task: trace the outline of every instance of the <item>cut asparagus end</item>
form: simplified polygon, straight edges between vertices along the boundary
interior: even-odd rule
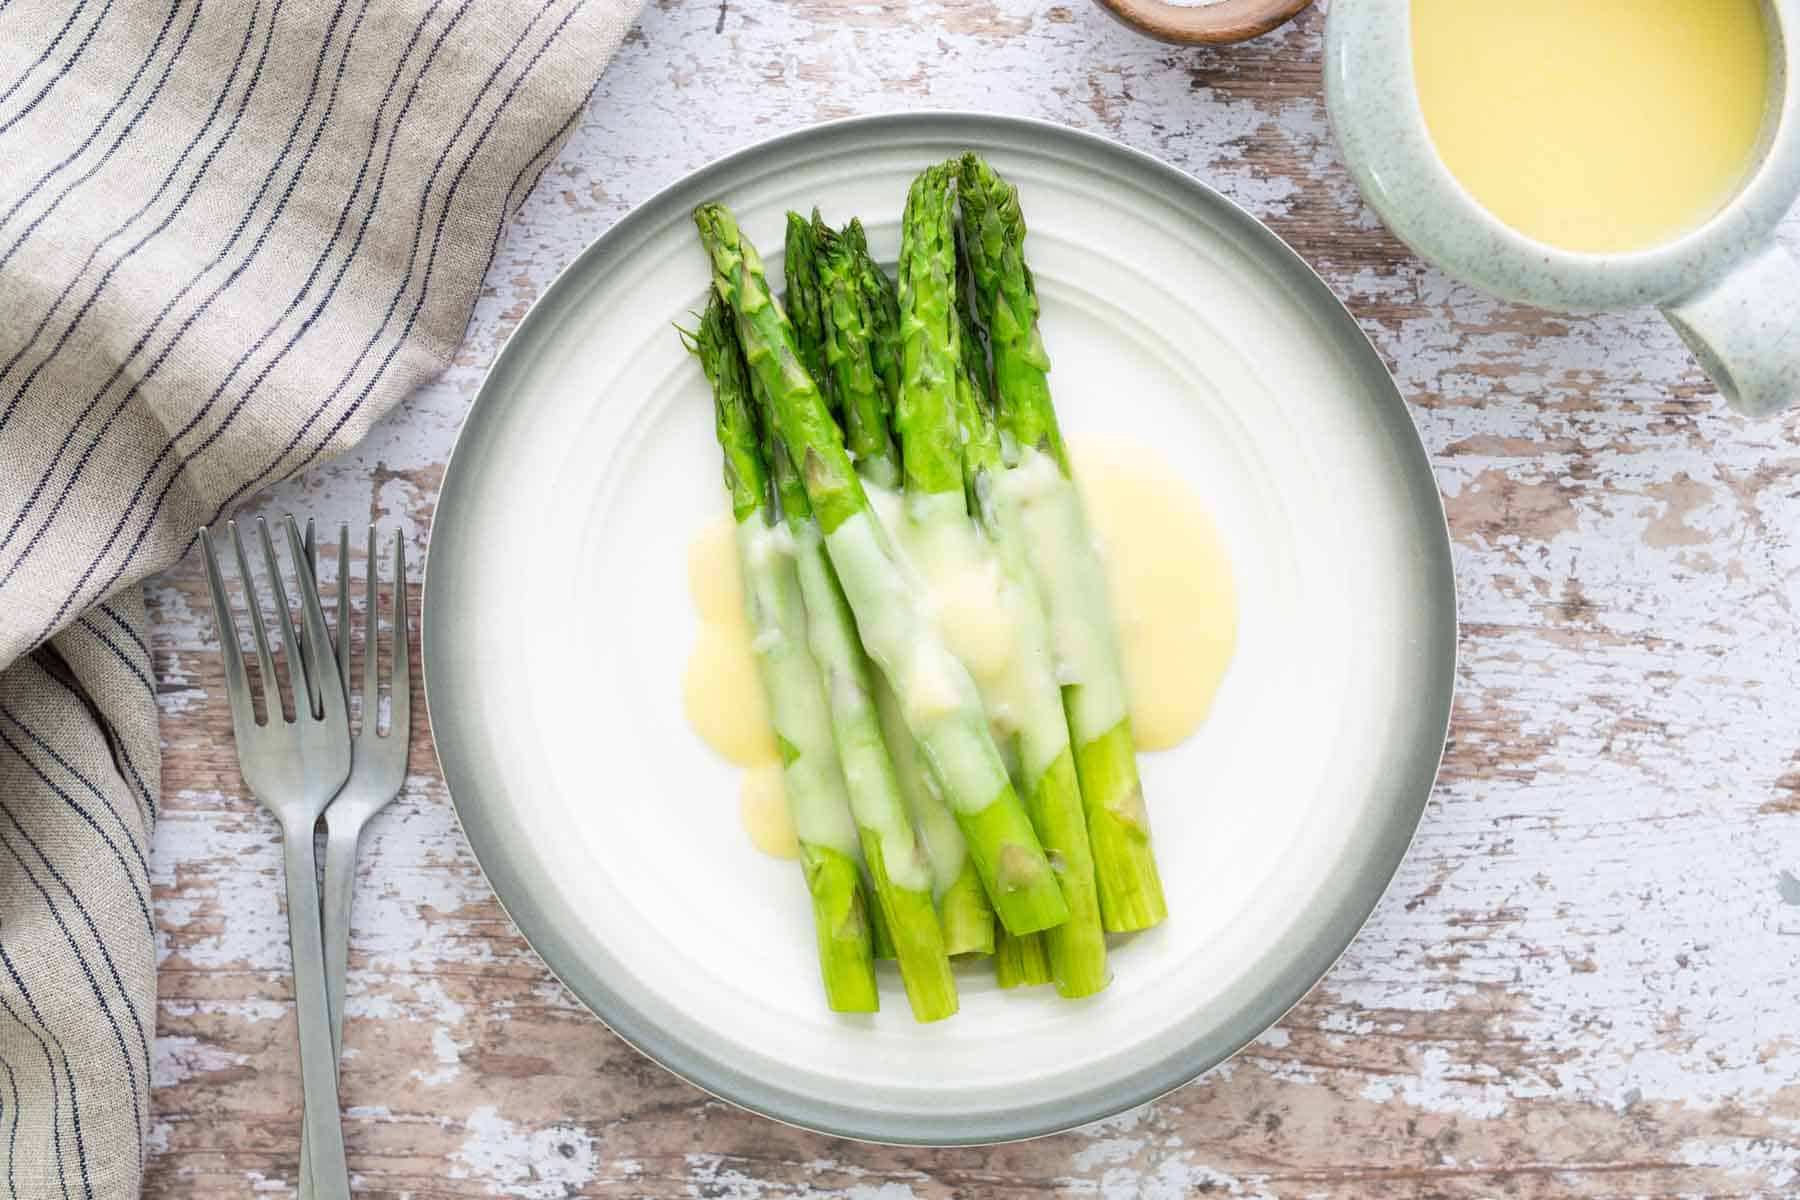
[[[872,957],[877,961],[894,961],[897,957],[896,947],[884,907],[878,900],[866,904],[869,919]],[[864,878],[865,901],[872,896],[878,898],[879,892],[871,879]]]
[[[879,1007],[871,948],[871,939],[858,866],[852,858],[837,851],[815,845],[802,847],[804,873],[812,897],[820,971],[829,1007],[836,1012],[873,1012]]]
[[[877,886],[876,894],[882,903],[876,907],[890,909],[885,916],[885,923],[892,937],[901,977],[914,1018],[922,1024],[950,1017],[958,1011],[959,1000],[937,913],[929,892]]]
[[[1045,935],[1041,933],[1015,937],[1001,930],[997,936],[994,957],[996,977],[1000,987],[1007,989],[1052,983],[1053,975]]]
[[[1009,784],[1000,797],[976,813],[958,812],[958,818],[978,873],[995,911],[1009,933],[1020,935],[1050,928],[1066,921],[1069,911],[1058,884],[1027,817]]]
[[[1102,916],[1086,819],[1073,752],[1066,748],[1039,778],[1030,798],[1029,809],[1070,912],[1069,920],[1041,934],[1058,994],[1066,998],[1077,998],[1101,992],[1110,981]]]
[[[965,858],[961,872],[942,896],[940,903],[940,922],[946,952],[952,956],[993,954],[995,946],[995,916],[972,860]]]
[[[1101,737],[1076,747],[1076,765],[1086,810],[1102,919],[1107,932],[1130,932],[1155,926],[1167,917],[1167,907],[1154,857],[1128,716]]]

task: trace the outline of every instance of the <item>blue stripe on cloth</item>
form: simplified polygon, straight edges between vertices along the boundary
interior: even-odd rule
[[[20,88],[24,86],[34,72],[48,60],[67,35],[86,8],[89,0],[81,0],[69,12],[64,22],[38,55],[13,82],[0,92],[0,104],[9,98]]]
[[[16,1198],[18,1193],[13,1170],[16,1158],[17,1135],[21,1104],[15,1073],[11,1065],[4,1057],[0,1055],[0,1069],[4,1069],[12,1098],[10,1106],[11,1120],[8,1135],[7,1176],[8,1196]]]
[[[44,740],[4,704],[0,702],[0,714],[69,775],[75,778],[92,796],[103,804],[123,834],[142,870],[146,885],[149,879],[147,857],[136,835],[101,788],[91,781]],[[154,935],[153,922],[150,931]]]
[[[187,463],[214,443],[271,371],[291,352],[313,327],[336,294],[343,279],[357,258],[384,191],[388,170],[396,141],[421,85],[436,59],[439,50],[474,1],[464,0],[435,39],[414,79],[390,129],[377,175],[375,188],[350,248],[321,299],[279,352],[261,370],[221,423],[193,453],[182,458],[177,465],[177,470],[185,469]],[[423,23],[416,30],[389,83],[377,113],[377,124],[357,176],[358,191],[378,139],[379,114],[384,111],[399,77],[399,72],[423,28]],[[327,248],[327,255],[341,235],[341,219]],[[169,491],[166,485],[158,497],[152,518]],[[427,21],[439,5],[435,2],[426,16]],[[233,367],[233,375],[242,363]],[[348,206],[340,216],[348,214]]]
[[[176,443],[200,422],[243,367],[305,300],[317,280],[318,276],[340,239],[344,224],[353,208],[364,183],[368,162],[379,139],[381,113],[379,109],[371,126],[370,144],[347,201],[340,207],[336,226],[325,247],[317,257],[304,282],[292,297],[281,315],[263,331],[251,346],[238,360],[204,403],[165,443],[143,479],[135,490],[127,509],[136,504],[155,477],[158,470],[168,459]],[[4,587],[25,558],[40,541],[60,511],[85,467],[86,463],[137,390],[136,384],[93,438],[49,513],[41,521],[36,531],[10,567],[0,577],[0,587]],[[316,145],[334,108],[352,43],[361,26],[370,1],[364,0],[363,7],[359,10],[340,55],[329,100],[319,126],[313,137],[313,144]],[[333,279],[331,287],[310,316],[303,321],[300,328],[302,333],[309,328],[335,293],[339,282],[350,265],[361,242],[360,234],[356,243]],[[439,3],[434,3],[414,33],[396,68],[388,90],[389,97],[410,52]],[[36,500],[51,476],[48,470],[40,479],[12,527],[17,528],[25,513]],[[265,366],[245,393],[246,400],[283,356],[279,355]],[[79,422],[65,438],[52,461],[59,459],[80,427]],[[378,185],[363,223],[365,230],[379,200],[381,189]],[[150,377],[161,364],[163,358],[159,357],[138,384]],[[6,536],[0,539],[0,549],[4,549],[13,534],[10,529]],[[181,459],[176,466],[177,472],[186,465],[189,456]],[[175,344],[172,340],[162,353],[165,357]],[[212,443],[209,439],[193,453],[198,453]],[[122,524],[108,544],[108,549],[122,530]],[[201,311],[210,306],[213,297],[209,297]],[[290,193],[299,176],[297,171],[294,182],[289,184]],[[89,412],[98,400],[98,394],[89,406]],[[271,221],[271,227],[280,214],[279,209]],[[243,399],[239,399],[238,407],[242,407]],[[385,109],[386,101],[385,97],[381,109]],[[265,227],[264,236],[270,231]],[[390,134],[390,150],[393,141]],[[310,158],[311,146],[307,151]],[[465,0],[464,9],[469,5]],[[290,339],[289,348],[294,343]],[[105,387],[110,387],[111,379]]]
[[[396,142],[419,90],[446,39],[469,10],[474,0],[464,0],[435,38],[412,81],[389,131],[371,197],[350,247],[321,299],[270,363],[266,364],[221,424],[197,450],[196,454],[209,447],[268,374],[310,331],[338,291],[341,282],[357,258],[385,190],[386,180]],[[380,134],[380,121],[410,53],[443,0],[437,0],[416,28],[396,64],[371,127],[371,136],[351,194],[351,203],[344,206],[324,254],[314,263],[313,274],[326,259],[340,238],[344,221],[358,196]],[[159,495],[151,519],[167,495],[168,485]],[[179,459],[176,470],[184,469],[192,455]],[[141,496],[142,487],[131,497],[133,507]],[[197,533],[188,541],[189,550],[197,539]],[[244,363],[242,358],[233,368],[233,374]]]
[[[119,615],[110,604],[103,602],[94,607],[107,617],[126,634],[142,653],[146,662],[150,662],[154,658],[151,649],[142,636],[132,625]]]
[[[274,24],[272,17],[258,58],[244,93],[229,125],[204,156],[200,167],[180,198],[161,221],[135,243],[101,278],[46,356],[41,359],[15,391],[4,410],[0,412],[0,430],[4,430],[10,418],[45,365],[60,352],[94,306],[119,266],[170,226],[199,186],[216,157],[236,132],[260,80],[265,62],[272,43]],[[147,331],[84,411],[84,416],[92,410],[149,337]],[[257,0],[239,57],[239,62],[253,35],[262,0]],[[0,373],[1,378],[24,352],[23,347]],[[158,316],[157,324],[181,296],[177,296]],[[229,88],[221,90],[216,104],[223,102]],[[232,78],[237,74],[238,64],[233,63]],[[34,331],[32,345],[38,334]]]
[[[69,1085],[71,1120],[82,1184],[87,1200],[92,1200],[93,1192],[81,1130],[79,1089],[66,1052],[56,1031],[45,1021],[28,988],[2,944],[0,944],[0,963],[17,988],[28,1010],[51,1043],[46,1044],[43,1037],[20,1018],[1,992],[0,1003],[35,1039],[44,1053],[54,1089],[55,1085],[55,1065],[50,1056],[49,1045],[54,1044]],[[53,1139],[61,1189],[66,1200],[69,1194],[64,1172],[64,1155],[62,1150],[60,1118],[53,1123]]]
[[[133,895],[144,918],[148,934],[154,940],[155,926],[145,894],[117,845],[85,807],[59,785],[49,778],[39,766],[24,754],[24,750],[1,729],[0,742],[13,751],[42,783],[63,800],[65,805],[78,814],[107,846],[130,884]],[[7,709],[0,707],[0,713],[15,725],[19,725],[15,716]]]
[[[454,147],[498,75],[510,61],[539,19],[554,6],[556,0],[548,0],[486,79],[439,156],[422,193],[405,275],[391,298],[382,321],[327,398],[319,403],[284,447],[266,466],[226,497],[219,506],[215,518],[246,493],[262,485],[341,394],[383,334],[410,286],[432,187]],[[578,0],[522,69],[496,107],[446,187],[417,300],[401,330],[379,366],[354,401],[295,469],[316,457],[369,396],[408,337],[427,298],[430,279],[457,186],[504,111],[534,67],[586,0]],[[139,536],[139,541],[148,532],[148,524]]]
[[[74,150],[43,174],[0,215],[0,227],[6,225],[26,203],[66,168],[85,153],[136,89],[138,83],[161,49],[183,0],[174,0],[150,48],[124,88],[100,120]],[[109,147],[85,174],[65,187],[44,211],[38,215],[0,257],[0,266],[4,266],[47,217],[53,213],[72,190],[93,176],[110,158],[156,100],[187,40],[185,34],[149,94]],[[186,30],[190,34],[201,6],[197,2]]]
[[[111,1030],[128,1072],[132,1106],[137,1127],[143,1128],[143,1114],[138,1097],[140,1092],[137,1062],[130,1054],[117,1017],[75,936],[64,920],[56,904],[11,840],[0,832],[0,841],[18,864],[25,877],[44,900],[47,909],[60,930]],[[148,1044],[130,996],[119,976],[110,954],[85,906],[8,807],[0,804],[0,814],[5,815],[15,831],[33,851],[83,919],[121,996],[143,1052],[144,1069],[142,1090],[147,1099],[150,1069]]]
[[[210,447],[224,431],[230,420],[242,408],[243,400],[241,397],[237,404],[222,423],[189,455],[180,460],[154,501],[151,508],[130,547],[112,575],[98,590],[97,594],[104,595],[110,592],[112,586],[129,566],[156,518],[160,514],[162,506],[171,490],[180,477],[180,471],[191,459]],[[122,533],[131,513],[137,506],[149,484],[154,480],[154,463],[152,472],[146,475],[125,506],[106,543],[84,571],[77,583],[75,589],[65,600],[44,630],[39,634],[40,638],[47,635],[64,616],[85,587],[88,581],[110,552]],[[438,48],[454,26],[455,21],[451,21],[439,35],[433,46],[432,52],[421,67],[420,76],[415,80],[407,101],[408,107],[417,90],[419,81],[435,56]],[[303,323],[301,327],[281,353],[285,355],[302,336],[312,327],[312,323],[324,306],[323,303],[315,308],[313,316]],[[327,301],[336,293],[338,282],[342,279],[352,260],[348,256],[337,274],[326,297]],[[501,64],[497,65],[471,107],[471,113],[505,64],[504,59]],[[375,210],[372,202],[360,227],[354,248],[360,248],[363,233],[367,228]],[[447,160],[450,150],[463,129],[460,125],[456,134],[452,138],[438,158],[438,169]],[[397,118],[390,132],[387,153],[391,155],[396,134],[400,126],[400,118]],[[533,25],[556,0],[548,0],[544,8],[532,20]],[[464,3],[457,13],[456,20],[460,20],[461,16],[469,7],[470,0],[464,0]],[[507,57],[508,61],[526,35],[521,33],[519,41],[515,43]],[[384,163],[378,178],[385,182],[387,160],[384,156]],[[427,183],[422,196],[422,203],[429,197],[431,184]],[[413,252],[416,257],[417,245],[421,232],[416,228]],[[12,568],[9,568],[6,577],[0,577],[0,587],[4,586],[11,573]],[[422,229],[424,217],[424,211],[421,207],[418,223]],[[399,298],[390,304],[389,313],[390,318]],[[159,465],[166,456],[167,446],[164,453],[156,460]],[[258,378],[258,384],[267,373],[267,369]],[[190,420],[189,426],[184,427],[183,433],[193,424]],[[469,116],[465,115],[464,126],[466,126]],[[434,169],[433,176],[434,181],[438,171]],[[512,93],[508,92],[507,100],[511,98]],[[441,236],[442,222],[438,228]],[[513,89],[515,92],[518,86],[516,82]],[[17,567],[18,559],[12,566]],[[380,184],[378,184],[377,194],[379,194]],[[527,25],[527,34],[531,26]],[[371,346],[375,339],[371,337]],[[414,316],[418,313],[415,307]],[[309,275],[309,283],[313,277]],[[465,159],[464,168],[468,163]]]
[[[533,175],[530,184],[521,191],[520,186],[533,163],[548,153],[570,130],[584,111],[594,90],[598,85],[598,80],[555,132],[526,159],[509,186],[481,273],[484,279],[492,266],[505,230],[513,215],[516,204],[522,204],[524,197],[533,191],[550,163],[547,157]],[[512,197],[519,192],[519,199],[516,203]]]
[[[215,98],[204,123],[189,140],[148,199],[103,238],[66,282],[58,295],[24,342],[0,368],[0,380],[6,378],[20,359],[34,346],[44,330],[105,247],[122,235],[141,217],[158,203],[174,181],[189,156],[215,122],[234,85],[245,54],[252,41],[261,8],[261,0],[257,0],[235,59],[222,85],[217,88]],[[168,219],[149,235],[132,246],[104,273],[97,289],[103,288],[121,264],[170,223],[203,177],[211,160],[209,156]],[[182,39],[184,45],[205,6],[197,2]],[[24,393],[17,392],[4,412],[0,412],[1,430]],[[84,311],[91,308],[98,291],[83,306]],[[173,57],[163,77],[174,64]]]
[[[316,457],[360,408],[386,373],[411,332],[424,306],[447,222],[450,203],[460,182],[496,125],[500,116],[535,67],[587,0],[578,0],[527,63],[491,115],[474,144],[465,156],[449,185],[446,201],[440,212],[418,297],[409,313],[403,328],[389,348],[380,365],[353,401],[322,436],[314,449],[304,455],[296,470]],[[335,391],[333,396],[316,410],[314,416],[322,413],[336,395]],[[250,485],[243,485],[232,498],[241,495]],[[301,431],[311,426],[311,417]],[[290,446],[299,441],[297,437],[290,441]],[[271,468],[265,468],[264,478]]]
[[[120,736],[109,720],[93,706],[89,698],[61,675],[60,671],[46,668],[44,673],[72,696],[77,702],[93,709],[95,717],[103,726],[116,757],[132,779],[135,789],[143,801],[148,830],[158,818],[158,808],[154,793],[148,786],[132,759],[124,738]],[[118,647],[101,635],[96,638],[130,667],[136,668],[121,652]]]
[[[4,134],[33,112],[37,107],[62,80],[81,58],[113,7],[114,0],[108,0],[75,49],[52,77],[20,111],[11,118],[0,124],[0,136]],[[84,8],[88,0],[83,0],[79,8]]]
[[[0,104],[6,103],[13,98],[13,94],[22,88],[33,72],[47,63],[52,55],[67,36],[88,6],[88,0],[81,0],[81,4],[68,11],[68,19],[56,33],[49,43],[32,63],[31,67],[25,68],[20,76],[11,83],[4,92],[0,92]],[[11,128],[36,106],[63,76],[67,76],[69,67],[74,67],[77,58],[81,58],[81,51],[88,49],[88,41],[94,40],[94,31],[100,27],[108,12],[112,10],[112,0],[106,0],[106,5],[97,19],[88,29],[85,36],[68,61],[58,73],[50,77],[50,82],[43,86],[43,92],[38,92],[38,96],[10,121],[5,122],[4,126],[0,126],[0,133],[4,133]]]
[[[58,450],[32,490],[32,502],[41,494],[76,434],[84,428],[84,422],[175,307],[211,270],[225,260],[235,247],[276,178],[294,145],[316,93],[318,79],[329,45],[331,32],[329,28],[314,69],[313,88],[306,103],[295,117],[285,144],[222,249],[169,300],[101,387],[94,394],[80,416],[73,423]],[[298,168],[274,211],[255,239],[243,260],[226,276],[194,311],[188,314],[159,354],[128,389],[82,453],[52,511],[0,579],[2,589],[37,544],[82,474],[101,440],[139,392],[143,384],[155,375],[179,342],[216,299],[237,280],[260,253],[291,195],[299,174]],[[234,119],[208,157],[208,162],[233,135],[260,78],[282,0],[276,0],[260,58]],[[57,343],[20,386],[16,399],[23,396],[43,367],[61,351],[75,325],[87,312],[86,304]],[[332,28],[341,14],[344,0],[339,0]],[[177,205],[163,225],[171,222],[181,206]],[[307,155],[319,139],[316,133]],[[198,174],[189,192],[198,184]]]
[[[147,673],[121,649],[105,632],[94,625],[85,615],[77,619],[77,623],[113,652],[127,667],[154,699],[155,695],[154,683]]]
[[[61,1145],[61,1089],[48,1045],[33,1027],[21,1017],[5,997],[4,990],[0,988],[0,1008],[4,1008],[8,1015],[36,1041],[45,1060],[51,1094],[52,1137],[60,1188],[66,1200],[69,1194],[63,1164]],[[70,1083],[73,1090],[74,1081],[71,1075]],[[9,1168],[13,1159],[9,1153]]]
[[[59,510],[94,450],[145,383],[155,376],[179,343],[220,296],[237,282],[271,240],[269,235],[278,224],[328,125],[338,90],[334,80],[330,101],[270,214],[244,256],[194,310],[187,315],[152,362],[135,381],[99,430],[95,432],[55,506]],[[294,118],[285,142],[223,249],[169,302],[98,393],[102,395],[121,374],[176,303],[230,253],[278,177],[313,106],[334,33],[344,11],[345,0],[339,0],[318,51],[306,101]],[[49,635],[58,625],[122,531],[129,514],[128,506],[105,546],[94,559],[37,640]],[[50,521],[46,520],[0,579],[2,589],[40,540]],[[104,595],[111,590],[109,585],[97,594]]]
[[[178,472],[216,441],[271,372],[316,323],[337,292],[342,280],[357,258],[366,232],[385,190],[386,172],[396,138],[422,81],[433,65],[439,48],[470,7],[472,0],[464,0],[428,51],[390,130],[382,166],[358,231],[325,292],[285,345],[262,367],[216,429],[190,453],[181,457],[175,467]],[[379,135],[381,117],[415,45],[443,0],[436,0],[415,29],[392,74],[372,125],[370,139],[347,202],[341,208],[330,238],[313,263],[306,278],[279,317],[264,329],[248,351],[241,355],[201,408],[170,438],[152,466],[152,472],[165,461],[177,442],[198,425],[244,366],[304,301],[342,235],[344,226],[359,197]],[[138,493],[149,486],[151,475],[145,476]]]

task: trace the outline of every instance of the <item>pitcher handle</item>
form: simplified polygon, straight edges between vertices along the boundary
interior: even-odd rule
[[[1697,291],[1662,306],[1662,311],[1732,408],[1747,416],[1764,416],[1779,412],[1800,401],[1800,262],[1780,244],[1772,243]]]

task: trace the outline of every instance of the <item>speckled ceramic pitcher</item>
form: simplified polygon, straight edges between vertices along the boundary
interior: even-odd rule
[[[1665,314],[1733,408],[1752,416],[1773,413],[1800,401],[1800,263],[1775,241],[1774,228],[1800,192],[1800,89],[1793,86],[1800,55],[1800,0],[1764,0],[1769,47],[1770,99],[1752,166],[1734,196],[1704,224],[1670,241],[1629,253],[1583,253],[1552,247],[1519,233],[1489,213],[1456,180],[1434,149],[1414,87],[1410,0],[1336,0],[1327,19],[1324,74],[1328,107],[1338,141],[1360,188],[1391,229],[1418,253],[1459,278],[1505,297],[1563,311],[1590,311],[1654,304]]]

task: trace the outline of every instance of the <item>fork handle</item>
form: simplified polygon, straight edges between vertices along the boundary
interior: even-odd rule
[[[337,1060],[332,1035],[323,948],[323,938],[311,821],[285,823],[283,833],[290,941],[293,965],[303,1092],[305,1154],[312,1167],[313,1196],[320,1200],[349,1200],[349,1187],[336,1084]]]
[[[334,1068],[342,1061],[342,1029],[346,989],[350,915],[354,890],[360,828],[343,820],[332,823],[336,807],[326,809],[326,859],[323,890],[323,942]],[[300,1200],[312,1200],[315,1196],[307,1136],[303,1128],[299,1194]]]

